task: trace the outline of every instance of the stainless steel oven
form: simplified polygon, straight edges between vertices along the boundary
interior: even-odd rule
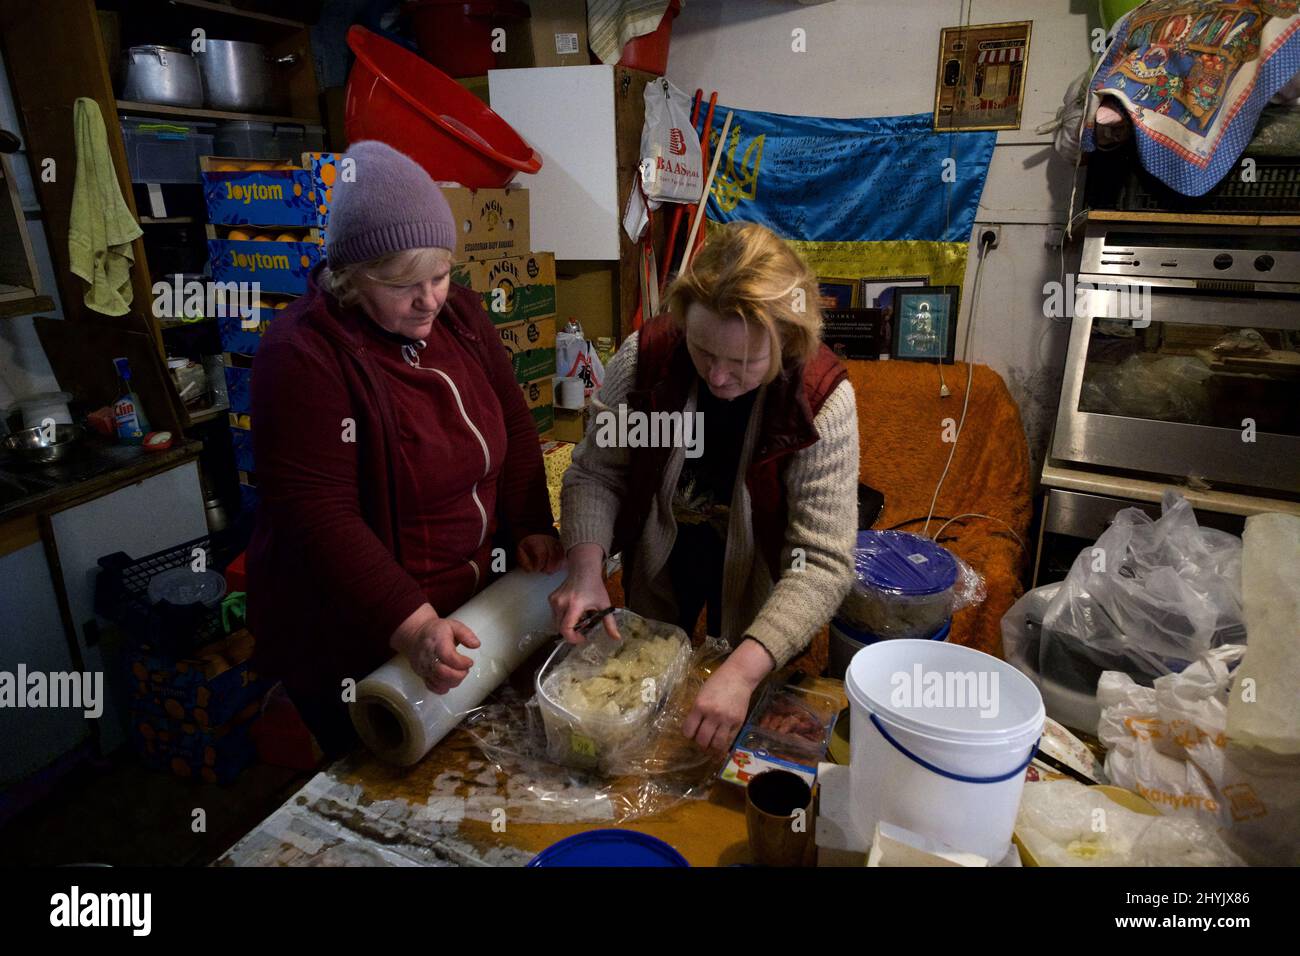
[[[1076,295],[1064,289],[1064,299],[1075,307],[1052,453],[1059,461],[1300,497],[1300,228],[1195,225],[1092,220],[1086,229]]]

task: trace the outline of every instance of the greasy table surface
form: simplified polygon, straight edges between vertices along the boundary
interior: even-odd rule
[[[750,862],[746,831],[744,791],[716,779],[703,798],[683,800],[662,811],[615,824],[616,803],[588,790],[560,767],[535,773],[507,775],[488,762],[469,732],[459,727],[412,768],[394,768],[361,751],[330,765],[216,861],[218,865],[521,865],[554,842],[583,831],[619,825],[660,838],[677,849],[692,866],[722,866]],[[569,807],[580,802],[586,818],[578,823],[554,801],[542,800],[538,792],[560,793]],[[842,682],[810,679],[803,686],[842,693]]]

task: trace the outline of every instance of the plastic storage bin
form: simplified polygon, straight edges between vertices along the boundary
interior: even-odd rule
[[[121,121],[129,172],[133,183],[184,184],[201,182],[199,156],[211,154],[214,146],[213,123],[176,121],[142,117],[124,116]]]
[[[673,625],[644,618],[623,608],[613,612],[624,641],[614,641],[605,634],[603,626],[597,624],[583,645],[559,644],[536,675],[536,690],[546,732],[548,755],[555,762],[577,767],[607,771],[620,757],[636,747],[651,732],[654,718],[687,673],[691,656],[691,641],[682,629]],[[655,697],[618,716],[573,712],[562,703],[558,694],[560,683],[568,676],[595,677],[607,661],[627,647],[626,641],[635,636],[666,637],[678,642],[678,649],[663,673],[655,677]]]
[[[297,163],[302,152],[324,152],[324,127],[316,125],[278,124],[274,127],[277,152],[278,156],[286,157]]]
[[[860,531],[855,550],[855,582],[836,616],[851,627],[884,638],[925,639],[937,631],[952,614],[956,600],[954,589],[959,577],[958,560],[946,549],[923,536],[893,531]]]
[[[277,143],[275,126],[270,123],[255,121],[230,121],[219,124],[214,135],[215,144],[214,155],[240,158],[269,160],[284,158]]]

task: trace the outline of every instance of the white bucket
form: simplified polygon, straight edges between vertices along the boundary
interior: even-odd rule
[[[965,646],[927,640],[898,639],[866,646],[854,656],[845,678],[851,709],[851,813],[860,835],[870,840],[878,820],[894,824],[996,862],[1008,853],[1026,770],[1043,731],[1045,713],[1042,698],[1032,681],[1008,663]]]

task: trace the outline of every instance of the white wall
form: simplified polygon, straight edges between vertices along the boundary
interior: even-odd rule
[[[58,385],[35,331],[31,316],[0,318],[0,415],[16,398],[40,392],[58,390]],[[29,218],[26,222],[42,285],[41,292],[55,300],[55,310],[41,314],[63,318],[51,260],[42,220]],[[27,152],[21,151],[9,156],[9,163],[15,174],[22,205],[26,212],[39,212],[39,207],[32,181]],[[4,65],[0,58],[0,127],[22,137],[22,132]]]
[[[789,114],[841,117],[888,116],[932,111],[940,29],[963,24],[966,4],[955,0],[841,0],[806,6],[789,0],[689,0],[674,26],[667,76],[686,92],[717,90],[719,104]],[[1053,118],[1069,82],[1090,64],[1089,30],[1099,25],[1094,0],[971,0],[971,23],[1033,20],[1022,128],[1000,132],[977,218],[976,234],[983,223],[1002,223],[1000,244],[986,258],[970,358],[999,370],[1021,407],[1037,477],[1055,413],[1068,327],[1043,318],[1042,283],[1059,276],[1062,252],[1047,245],[1065,222],[1073,171],[1051,148],[1051,134],[1036,134],[1033,128]],[[962,303],[962,322],[969,320],[977,257],[972,246]],[[806,30],[806,53],[791,52],[791,30]],[[1077,244],[1065,250],[1065,268],[1073,270],[1078,258]]]

